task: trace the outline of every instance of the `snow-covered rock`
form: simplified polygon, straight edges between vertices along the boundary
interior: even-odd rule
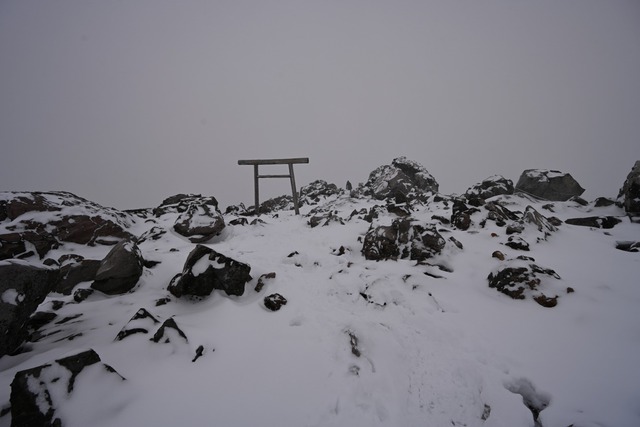
[[[101,262],[95,276],[95,281],[90,285],[94,289],[109,295],[121,294],[130,291],[137,283],[142,274],[144,261],[139,248],[133,241],[122,241],[112,248],[105,258]]]
[[[531,169],[523,171],[516,185],[515,190],[544,200],[555,201],[565,201],[579,196],[585,191],[575,179],[569,174],[554,170],[540,169]]]
[[[500,175],[495,175],[485,179],[481,182],[471,187],[464,193],[467,198],[474,198],[476,197],[485,200],[492,197],[505,194],[513,194],[514,190],[513,180],[507,179]]]
[[[625,210],[629,215],[636,216],[640,216],[640,160],[637,160],[629,173],[620,191],[619,196],[622,200]]]

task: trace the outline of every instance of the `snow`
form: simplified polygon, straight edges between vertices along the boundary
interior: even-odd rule
[[[544,210],[541,203],[520,196],[495,197],[511,210],[523,212],[529,204],[543,215],[561,218],[596,215],[619,215],[623,221],[609,231],[563,224],[546,238],[530,223],[522,235],[532,247],[525,253],[504,246],[508,236],[490,220],[482,229],[475,214],[471,233],[438,224],[438,230],[448,242],[442,254],[430,260],[435,266],[416,265],[415,261],[368,261],[361,255],[362,240],[371,224],[356,218],[347,221],[352,211],[383,203],[341,195],[327,198],[327,206],[346,221],[312,229],[304,216],[314,206],[302,206],[302,217],[287,211],[262,218],[264,225],[230,226],[206,245],[231,258],[250,265],[253,278],[241,297],[230,297],[219,290],[199,301],[172,298],[168,304],[156,306],[155,300],[168,297],[167,284],[181,269],[194,244],[172,232],[138,245],[144,258],[162,263],[145,271],[134,293],[108,297],[97,292],[84,302],[67,304],[57,311],[58,317],[43,329],[51,335],[31,344],[32,352],[0,358],[0,406],[8,405],[11,381],[17,371],[48,363],[79,349],[92,348],[127,381],[100,380],[94,368],[77,377],[77,391],[59,407],[68,425],[120,426],[124,425],[185,426],[213,425],[244,426],[267,425],[292,426],[534,426],[534,419],[524,400],[541,407],[540,426],[640,426],[640,371],[636,366],[640,351],[640,325],[638,321],[640,254],[615,250],[616,241],[640,240],[640,225],[631,223],[617,207],[596,208],[568,202],[554,203],[554,214]],[[555,308],[543,308],[530,299],[516,301],[488,287],[487,276],[503,264],[490,255],[498,249],[510,259],[522,254],[535,258],[535,264],[554,269],[562,279],[550,285],[556,293],[573,286],[575,293],[562,293]],[[140,308],[145,308],[160,322],[149,334],[135,333],[118,342],[113,339]],[[189,338],[186,342],[173,333],[170,344],[149,341],[159,324],[172,317]],[[157,225],[170,231],[178,213],[147,221],[131,218],[129,232],[138,236]],[[110,248],[66,244],[49,254],[54,258],[71,250],[90,259],[102,259]],[[412,212],[415,220],[433,223],[432,215],[450,216],[450,207],[433,203]],[[289,302],[275,313],[266,309],[262,302],[265,296],[280,292]],[[71,301],[72,297],[51,294],[39,309],[51,311],[52,300]],[[276,272],[259,293],[253,289],[261,274]],[[195,276],[213,262],[204,257],[193,266]],[[386,213],[375,224],[390,224],[394,216]],[[465,246],[461,251],[448,241],[452,236]],[[56,326],[55,321],[79,314],[78,318]],[[202,357],[192,362],[198,346],[205,348]],[[10,414],[0,418],[0,426],[10,425]],[[439,270],[436,264],[449,266],[451,272]],[[427,271],[443,277],[439,279],[423,274]],[[225,215],[227,225],[235,216]],[[342,245],[345,255],[336,255]]]

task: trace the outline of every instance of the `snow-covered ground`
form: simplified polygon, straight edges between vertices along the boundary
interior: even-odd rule
[[[634,427],[640,425],[640,285],[640,254],[615,249],[616,240],[640,240],[640,224],[632,223],[617,206],[596,208],[571,202],[554,202],[554,214],[542,208],[543,203],[516,196],[497,196],[508,209],[523,212],[528,204],[546,215],[566,218],[613,214],[623,221],[609,231],[563,224],[545,240],[536,241],[537,230],[530,230],[529,253],[505,247],[505,230],[492,222],[463,231],[437,223],[442,236],[462,242],[463,250],[450,243],[431,263],[446,266],[450,272],[408,260],[369,261],[361,254],[362,240],[371,224],[355,217],[348,219],[352,211],[382,203],[367,199],[353,199],[344,194],[323,201],[345,221],[311,228],[305,215],[313,207],[303,206],[299,217],[288,211],[261,216],[263,224],[230,226],[206,245],[231,258],[249,264],[253,278],[241,297],[231,297],[218,290],[203,300],[176,299],[166,290],[171,278],[182,270],[186,257],[195,245],[171,229],[178,214],[148,221],[132,216],[129,231],[138,237],[155,225],[170,230],[158,240],[147,240],[139,245],[145,259],[161,263],[146,270],[133,292],[114,297],[95,292],[85,301],[74,304],[72,296],[51,294],[38,310],[51,312],[54,301],[68,302],[56,311],[57,318],[42,331],[47,336],[31,344],[31,352],[0,358],[0,405],[7,407],[14,373],[92,348],[127,381],[93,381],[89,374],[77,377],[76,392],[57,409],[66,426],[359,426],[534,426],[534,417],[524,402],[543,408],[536,425],[566,427]],[[503,263],[491,254],[498,249],[509,259],[521,255],[532,256],[537,264],[554,270],[562,278],[554,284],[560,290],[572,287],[576,292],[562,293],[555,308],[544,308],[531,299],[515,300],[489,287],[486,277]],[[189,341],[155,344],[148,334],[135,334],[117,342],[116,335],[142,307],[162,322],[172,316]],[[102,259],[111,247],[66,244],[47,255],[52,258],[74,251],[90,259]],[[433,215],[451,216],[451,210],[442,203],[430,203],[413,212],[413,218],[434,223]],[[289,301],[277,312],[265,309],[263,298],[277,292]],[[253,290],[260,275],[275,272],[259,293]],[[375,223],[390,224],[395,215],[383,214]],[[0,426],[9,426],[11,415],[0,417]],[[192,363],[198,346],[205,348],[202,356]],[[169,297],[169,303],[156,306],[156,300]]]

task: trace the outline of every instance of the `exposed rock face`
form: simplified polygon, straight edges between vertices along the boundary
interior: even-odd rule
[[[411,219],[397,219],[389,226],[371,227],[364,238],[362,253],[369,260],[379,260],[403,258],[419,261],[423,261],[440,253],[445,246],[446,241],[437,231],[435,226],[431,224],[421,224]]]
[[[591,217],[571,218],[565,220],[565,223],[572,225],[591,227],[595,228],[610,229],[614,227],[617,224],[621,222],[621,220],[615,217],[609,216],[602,216],[600,217],[595,216]]]
[[[401,203],[418,198],[425,198],[426,193],[437,193],[439,186],[435,179],[423,166],[404,157],[400,157],[393,160],[391,165],[383,165],[372,171],[365,186],[365,193],[370,194],[377,199],[394,199],[398,202]]]
[[[112,245],[125,239],[133,239],[132,235],[124,230],[121,226],[108,219],[98,216],[78,215],[76,216],[65,216],[57,221],[53,221],[49,223],[55,227],[54,235],[60,240],[64,242],[93,245],[98,244]]]
[[[201,243],[211,239],[220,233],[225,228],[225,223],[221,213],[218,209],[216,199],[212,197],[207,198],[203,198],[190,201],[185,211],[181,213],[174,225],[174,230],[181,235],[189,238],[192,243]]]
[[[640,160],[636,161],[631,171],[628,175],[620,191],[619,197],[623,197],[623,203],[625,210],[629,215],[636,216],[640,216]]]
[[[24,261],[2,261],[0,265],[0,357],[13,352],[18,348],[27,335],[26,323],[29,318],[52,289],[58,276],[58,269],[52,269],[37,267]]]
[[[83,259],[78,261],[65,264],[60,269],[60,276],[54,290],[57,292],[68,295],[71,294],[75,286],[82,282],[94,280],[101,265],[101,261],[97,260],[87,260]]]
[[[122,241],[112,248],[112,249],[102,261],[96,275],[95,280],[90,287],[109,295],[113,295],[125,293],[131,290],[137,283],[142,273],[144,261],[140,251],[135,243],[128,241]]]
[[[488,276],[489,287],[494,288],[500,292],[514,299],[519,299],[523,300],[527,297],[534,299],[537,303],[545,307],[553,307],[557,305],[557,300],[562,292],[557,282],[561,278],[554,270],[541,267],[532,262],[532,258],[522,257],[520,258],[506,262],[506,265],[502,265]]]
[[[59,247],[59,243],[51,234],[44,231],[40,232],[28,231],[9,233],[0,235],[0,260],[15,258],[22,258],[34,255],[33,250],[28,248],[31,244],[41,259],[51,250]]]
[[[508,195],[513,194],[514,190],[513,181],[505,178],[499,175],[495,175],[485,179],[480,183],[476,184],[468,189],[465,194],[468,198],[476,197],[485,200],[494,196],[506,194]]]
[[[91,394],[91,389],[76,390],[77,380],[81,375],[91,375],[93,380],[102,383],[120,383],[125,380],[111,367],[102,363],[100,358],[94,350],[90,350],[33,368],[17,372],[11,385],[11,394],[10,399],[11,407],[12,427],[32,426],[37,427],[62,427],[64,422],[56,410],[61,407],[76,393]],[[97,406],[104,410],[105,402],[100,402]]]
[[[169,291],[178,298],[184,295],[200,297],[209,296],[214,289],[224,290],[228,295],[243,295],[245,284],[251,280],[250,271],[250,266],[227,257],[203,245],[197,245],[191,252],[187,258],[182,273],[175,277],[169,286]]]
[[[160,322],[155,317],[144,308],[140,308],[130,320],[120,331],[116,336],[116,340],[120,341],[132,335],[141,333],[142,334],[147,334]]]
[[[316,204],[321,201],[321,199],[340,194],[340,191],[336,185],[322,180],[317,180],[307,185],[302,187],[301,186],[299,199],[301,207],[306,204],[311,205]]]
[[[573,177],[567,173],[563,173],[559,171],[542,169],[530,169],[524,171],[520,177],[516,185],[515,190],[543,199],[553,201],[565,201],[581,195],[585,191]]]

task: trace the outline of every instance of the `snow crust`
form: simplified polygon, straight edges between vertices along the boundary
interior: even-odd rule
[[[469,233],[439,223],[438,230],[447,239],[452,236],[464,245],[462,250],[450,244],[426,266],[409,260],[369,262],[361,255],[361,240],[371,225],[349,214],[383,202],[332,196],[327,207],[344,219],[344,226],[335,221],[324,227],[310,228],[304,215],[314,206],[302,206],[302,217],[286,211],[260,218],[265,222],[254,226],[228,226],[209,246],[224,255],[251,265],[253,278],[242,297],[229,297],[219,291],[199,301],[175,299],[166,290],[171,278],[181,270],[194,244],[172,232],[139,244],[144,259],[162,262],[150,270],[146,268],[135,292],[119,296],[106,296],[97,292],[78,305],[71,296],[50,294],[38,310],[53,311],[53,300],[69,302],[57,311],[58,319],[79,315],[74,321],[44,326],[44,337],[31,345],[31,352],[0,358],[0,406],[8,406],[11,381],[17,371],[50,362],[78,349],[92,348],[127,381],[102,381],[98,371],[90,370],[77,377],[77,393],[63,401],[52,395],[67,426],[246,426],[267,425],[290,426],[535,426],[526,399],[542,407],[538,421],[541,426],[630,427],[640,426],[640,332],[638,319],[640,254],[615,250],[616,240],[640,240],[640,225],[631,223],[616,206],[597,208],[569,202],[555,203],[553,215],[542,208],[543,203],[517,196],[494,197],[512,211],[524,212],[528,204],[542,213],[563,219],[591,215],[618,215],[623,221],[609,231],[562,224],[545,239],[527,238],[541,233],[535,228],[521,234],[532,245],[527,255],[558,273],[557,293],[571,286],[576,292],[561,295],[555,308],[543,308],[530,299],[516,301],[488,287],[487,276],[502,264],[490,254],[499,249],[510,259],[524,253],[505,247],[507,235],[491,221]],[[189,338],[153,343],[150,334],[136,333],[116,342],[117,334],[140,308],[145,308],[161,322],[172,317]],[[52,258],[74,251],[90,259],[103,259],[110,247],[66,244],[48,254]],[[148,221],[131,217],[129,232],[139,236],[155,225],[170,230],[178,214]],[[450,216],[450,206],[434,202],[413,211],[415,220],[434,223],[432,215]],[[266,311],[261,300],[276,291],[289,301],[277,312]],[[259,293],[253,290],[259,275],[276,272]],[[211,264],[206,257],[196,263],[194,274]],[[383,214],[377,223],[390,224],[395,216]],[[10,414],[0,418],[0,427],[10,425]],[[154,301],[169,297],[169,304],[156,306]],[[203,356],[192,362],[199,346]],[[236,216],[225,215],[226,224]],[[438,278],[424,274],[437,272]]]

